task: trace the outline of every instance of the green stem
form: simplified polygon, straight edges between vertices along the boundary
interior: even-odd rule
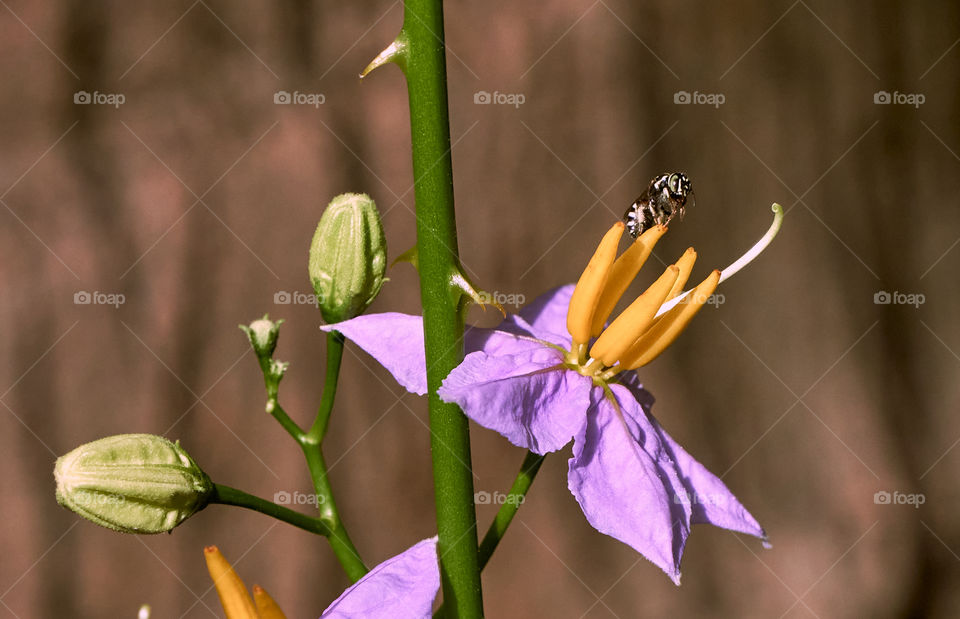
[[[321,447],[319,443],[314,444],[305,442],[301,446],[305,455],[312,480],[314,484],[321,521],[325,523],[329,530],[328,540],[335,555],[351,581],[356,582],[368,572],[340,517],[329,481]]]
[[[487,531],[479,548],[479,564],[481,570],[485,568],[494,551],[503,537],[519,507],[524,502],[525,497],[537,474],[546,456],[528,451],[517,475],[508,493],[507,497]],[[445,607],[443,605],[434,613],[433,617],[438,619],[445,616]]]
[[[457,246],[447,88],[442,0],[404,0],[404,26],[398,38],[401,56],[398,61],[406,76],[408,88],[417,226],[417,245],[423,314],[435,497],[443,596],[452,617],[479,618],[483,615],[482,596],[477,548],[476,520],[468,422],[458,406],[441,401],[436,393],[443,379],[463,360],[463,322],[459,312],[460,294],[450,280],[460,272]]]
[[[307,436],[320,444],[326,433],[336,394],[345,341],[343,334],[337,331],[329,331],[326,340],[327,349],[326,372],[323,392],[317,415],[309,431]]]
[[[340,517],[329,479],[322,448],[322,442],[327,430],[336,394],[344,346],[344,336],[338,332],[334,331],[327,334],[327,363],[324,387],[317,415],[309,431],[298,439],[305,457],[315,490],[320,518],[330,529],[329,542],[333,551],[352,582],[356,582],[368,571],[350,537]]]
[[[259,361],[267,389],[267,410],[298,443],[304,454],[315,490],[319,518],[310,518],[277,505],[224,486],[216,487],[224,494],[213,501],[250,508],[278,518],[310,531],[319,532],[327,537],[334,553],[349,578],[355,583],[368,571],[341,520],[329,481],[322,449],[322,441],[326,433],[336,394],[344,344],[344,335],[334,331],[327,334],[327,364],[324,388],[317,415],[309,431],[304,431],[286,412],[277,401],[279,379],[271,376],[271,358],[261,357]],[[299,518],[298,522],[292,522],[289,518]],[[322,531],[315,529],[322,526]]]
[[[270,413],[291,436],[299,442],[303,439],[304,433],[297,423],[293,421],[285,411],[279,404],[276,399],[268,401],[268,409]]]
[[[505,533],[517,511],[522,503],[546,456],[528,451],[519,471],[508,493],[507,497],[487,531],[479,547],[479,561],[481,569],[485,567]]]
[[[236,506],[256,511],[310,532],[326,536],[331,535],[331,530],[321,519],[308,516],[272,502],[231,487],[220,484],[214,484],[214,490],[207,504],[218,504]]]

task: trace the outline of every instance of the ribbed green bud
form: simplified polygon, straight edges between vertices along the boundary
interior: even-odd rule
[[[107,437],[81,446],[57,460],[54,473],[56,481],[56,498],[60,504],[94,523],[123,533],[150,534],[168,532],[206,505],[214,487],[211,480],[179,445],[159,436],[144,434],[126,434]]]
[[[372,303],[382,287],[386,266],[386,244],[379,213],[373,200],[365,194],[348,194],[337,195],[329,204],[321,218],[312,241],[309,254],[309,274],[324,320],[331,324],[358,316]]]

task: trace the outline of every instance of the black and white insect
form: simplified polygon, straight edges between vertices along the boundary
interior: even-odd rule
[[[666,225],[678,214],[682,219],[688,200],[692,207],[695,201],[690,180],[686,175],[680,172],[661,174],[653,179],[647,188],[627,210],[624,214],[623,219],[629,233],[635,239],[646,230],[657,225]]]

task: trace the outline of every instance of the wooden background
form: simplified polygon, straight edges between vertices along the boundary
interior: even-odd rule
[[[681,588],[634,552],[590,528],[565,486],[566,452],[551,456],[484,579],[488,617],[950,617],[960,603],[958,356],[960,197],[960,6],[955,2],[834,3],[823,1],[642,2],[587,0],[530,4],[449,2],[446,9],[451,112],[461,254],[469,272],[485,289],[530,300],[547,288],[575,280],[601,234],[657,172],[682,169],[693,179],[697,203],[657,250],[665,262],[695,244],[702,272],[727,264],[767,229],[773,200],[789,209],[783,232],[763,258],[721,288],[725,304],[705,310],[678,343],[642,373],[663,426],[729,485],[768,530],[774,545],[700,526],[688,541]],[[266,586],[292,617],[316,617],[347,584],[324,541],[257,515],[214,505],[169,535],[138,538],[101,529],[56,506],[51,473],[55,456],[107,434],[148,431],[179,439],[215,480],[267,496],[310,489],[301,456],[264,409],[261,377],[238,325],[265,313],[285,319],[277,356],[292,363],[280,395],[289,413],[305,424],[319,400],[324,354],[319,312],[307,305],[275,305],[276,292],[308,293],[307,246],[323,205],[340,191],[369,191],[382,209],[392,259],[415,242],[406,88],[395,66],[376,71],[361,84],[356,75],[401,26],[401,2],[119,2],[69,0],[54,4],[9,0],[0,9],[0,404],[1,514],[0,617],[131,617],[148,601],[156,618],[220,616],[201,557],[203,545],[218,544],[249,583]],[[339,501],[357,546],[372,565],[434,532],[425,401],[403,391],[371,358],[349,347],[326,451]],[[524,454],[494,433],[476,427],[473,436],[478,491],[505,491]],[[370,311],[419,311],[414,270],[400,265]],[[320,107],[273,104],[276,91],[324,94]],[[120,307],[74,304],[79,291],[123,294]],[[78,91],[123,94],[121,106],[74,104]],[[521,106],[473,104],[478,91],[524,95]],[[874,104],[879,91],[924,95],[922,106]],[[922,306],[873,303],[879,290],[925,296]],[[724,95],[721,106],[674,104],[679,91]],[[877,491],[923,495],[923,506],[876,504]],[[495,507],[479,508],[484,529]]]

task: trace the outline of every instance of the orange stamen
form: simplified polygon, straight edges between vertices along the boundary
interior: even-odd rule
[[[676,265],[679,269],[680,273],[669,294],[667,295],[666,300],[670,300],[680,294],[690,275],[697,257],[696,251],[690,246],[677,262]]]
[[[261,619],[286,619],[285,615],[277,604],[267,592],[258,585],[253,586],[253,595],[255,603]]]
[[[664,226],[658,225],[644,232],[615,262],[611,269],[606,283],[600,295],[593,317],[591,327],[591,336],[598,336],[617,303],[636,276],[647,259],[658,241],[668,229]]]
[[[714,270],[704,281],[688,294],[686,298],[665,314],[636,341],[621,359],[621,369],[635,369],[651,362],[658,356],[679,336],[717,287],[721,274],[720,270]]]
[[[222,605],[226,614],[227,619],[259,619],[257,612],[244,584],[232,567],[216,546],[207,546],[204,550],[208,570],[217,590]]]
[[[591,335],[591,324],[599,296],[603,289],[616,256],[617,246],[625,227],[623,223],[618,221],[604,236],[595,253],[581,275],[570,301],[567,319],[567,328],[572,337],[574,346],[588,342]]]
[[[672,288],[680,273],[679,268],[675,265],[670,265],[661,276],[604,330],[590,351],[591,356],[602,361],[605,366],[612,366],[650,326],[657,311]]]

